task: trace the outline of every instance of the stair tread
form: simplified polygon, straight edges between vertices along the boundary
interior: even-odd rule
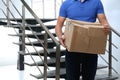
[[[103,65],[99,64],[100,65],[96,68],[99,69],[103,69],[109,67],[107,65]]]
[[[116,76],[107,76],[107,74],[105,75],[100,75],[96,76],[95,80],[115,80],[119,78]]]
[[[34,33],[24,34],[26,35],[30,36],[28,35],[35,35],[33,34],[38,35],[44,35],[44,33],[41,33],[37,32],[39,33]],[[10,36],[22,36],[23,34],[21,33],[17,34],[7,34]]]
[[[25,21],[30,24],[38,24],[38,22],[33,18],[26,18]],[[40,19],[43,23],[56,20],[57,19],[52,19],[50,18],[46,19],[42,18],[44,19]],[[20,18],[16,18],[18,19],[9,19],[13,21],[17,20],[18,22],[22,22],[22,19]]]
[[[1,21],[0,20],[0,25],[7,25],[7,22]]]
[[[47,77],[50,78],[55,77],[55,70],[50,70],[52,71],[48,71]],[[32,76],[38,79],[43,78],[43,75],[37,75],[29,74]],[[63,69],[60,69],[60,75],[62,75],[66,74],[65,68],[61,68]]]
[[[34,45],[34,47],[40,47],[40,48],[44,46],[42,44],[44,44],[44,41],[42,39],[41,42],[38,41],[31,41],[31,43],[27,42],[25,43],[26,46],[28,45],[28,46],[31,46],[32,47],[32,45]],[[48,44],[47,45],[48,45],[47,48],[54,48],[56,45],[52,40],[49,41],[48,39],[48,42],[47,42]],[[22,42],[19,42],[17,43],[17,42],[13,42],[13,44],[16,44],[16,45],[22,45]],[[31,43],[33,43],[31,44]],[[42,43],[42,44],[41,43]]]
[[[49,58],[51,59],[47,59],[47,65],[52,67],[56,66],[56,58]],[[36,66],[37,63],[38,66],[43,66],[43,62],[41,61],[37,61],[35,65],[35,63],[31,62],[25,62],[26,65],[32,66]],[[65,67],[65,57],[61,57],[60,60],[60,65],[61,63],[60,67],[63,67],[61,68]],[[100,65],[100,63],[97,67],[97,69],[103,69],[109,67],[105,65]]]
[[[38,32],[34,33],[30,33],[26,34],[28,33],[25,34],[26,36],[37,35],[44,35],[44,33],[41,33]],[[21,33],[17,34],[7,34],[10,36],[22,36],[24,34]],[[51,33],[54,34],[56,33]]]
[[[47,61],[47,65],[50,66],[50,64],[54,64],[54,65],[50,67],[54,67],[56,62],[56,60],[54,59],[48,59]],[[99,65],[98,64],[97,69],[103,69],[109,67],[105,65]],[[35,63],[31,62],[32,63],[28,62],[26,62],[24,63],[30,66],[36,66],[36,65]],[[37,61],[37,63],[36,61],[37,65],[41,66],[43,66],[43,62],[41,61]],[[65,58],[60,58],[60,63],[64,63],[65,65]],[[62,64],[62,66],[63,66],[63,65]],[[65,67],[65,66],[64,65],[64,67]]]
[[[118,79],[118,76],[108,76],[108,74],[105,74],[104,71],[102,75],[99,75],[99,73],[96,74],[95,80],[114,80]],[[55,78],[55,71],[57,70],[50,70],[49,72],[48,70],[47,78]],[[66,69],[65,68],[61,68],[60,71],[60,76],[64,75],[65,78],[66,75]],[[38,79],[44,78],[43,77],[43,75],[39,74],[37,75],[29,74],[32,76]]]
[[[48,61],[47,62],[48,66],[50,65],[48,64],[55,64],[56,62],[56,58],[51,58],[46,60]],[[24,63],[30,66],[36,66],[36,64],[32,62],[31,63],[27,62],[29,63],[25,62]],[[42,61],[38,61],[37,63],[36,61],[37,65],[42,66],[43,66],[43,62]],[[60,59],[60,63],[64,63],[65,62],[65,58],[63,57],[61,58]]]
[[[16,28],[22,27],[22,25],[20,24],[15,24],[13,25],[9,25],[9,27]],[[32,28],[36,27],[43,28],[39,25],[25,25],[25,27],[34,27]],[[46,27],[51,28],[55,28],[55,25],[51,25],[53,24],[49,25],[45,25]],[[7,26],[7,25],[6,24],[6,26]]]
[[[42,39],[40,43],[40,41],[34,41],[24,43],[27,45],[31,45],[32,42],[32,44],[36,44],[40,45],[42,41],[43,44],[44,42]],[[22,44],[21,40],[20,42],[13,42],[14,44],[21,45]],[[48,40],[48,42],[47,40],[48,44],[50,43],[54,44],[52,40]]]
[[[25,37],[34,38],[36,38],[36,36],[40,39],[42,39],[43,41],[44,37],[44,33],[39,33],[35,32],[37,33],[32,34],[34,33],[25,34]],[[7,34],[10,36],[16,36],[20,37],[24,34],[20,33],[18,34]],[[52,36],[56,36],[56,34],[55,33],[51,33],[54,35]],[[50,38],[49,35],[48,38]]]
[[[17,52],[20,54],[27,55],[37,55],[38,57],[38,53],[39,53],[42,57],[44,54],[43,55],[44,51],[45,50],[39,50],[38,52],[37,54],[36,52],[25,53],[22,51]],[[56,49],[50,48],[48,49],[46,50],[48,50],[48,54],[46,55],[50,56],[48,57],[55,56]],[[66,50],[62,49],[61,50],[60,56],[63,56],[65,54]]]

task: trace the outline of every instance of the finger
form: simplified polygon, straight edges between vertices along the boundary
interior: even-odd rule
[[[107,36],[110,32],[110,30],[109,29],[105,29],[105,33]]]
[[[104,30],[106,35],[108,35],[110,31],[110,26],[108,25],[104,25]]]
[[[61,39],[60,42],[62,46],[66,48],[65,44],[64,43],[64,39]]]
[[[62,42],[61,45],[66,48],[65,44]]]

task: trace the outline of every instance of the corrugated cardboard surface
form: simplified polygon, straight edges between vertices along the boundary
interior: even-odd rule
[[[107,37],[104,32],[104,28],[101,24],[97,23],[82,22],[80,21],[72,20],[68,20],[67,22],[66,20],[66,25],[64,34],[65,38],[65,44],[67,47],[68,51],[73,52],[81,52],[85,53],[98,54],[104,54],[105,52],[106,45],[107,39]]]

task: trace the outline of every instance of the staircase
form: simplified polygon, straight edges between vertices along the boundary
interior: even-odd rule
[[[19,46],[18,58],[17,65],[17,69],[20,70],[24,70],[24,65],[27,65],[31,67],[36,67],[40,73],[41,74],[35,75],[31,73],[30,75],[36,78],[37,79],[42,79],[47,80],[47,78],[55,78],[56,80],[60,80],[61,78],[65,79],[66,74],[65,69],[65,56],[64,58],[65,52],[66,52],[64,48],[61,47],[55,33],[54,32],[56,18],[52,19],[40,19],[29,6],[24,0],[21,0],[22,5],[23,3],[22,15],[19,11],[14,5],[12,1],[13,0],[9,0],[9,4],[11,4],[16,10],[21,17],[22,18],[15,18],[15,17],[11,12],[4,0],[2,0],[3,4],[6,6],[8,13],[8,14],[6,14],[2,8],[1,10],[6,18],[0,20],[0,25],[4,25],[6,27],[12,28],[15,30],[16,34],[9,34],[9,36],[15,36],[19,38],[19,42],[17,43],[15,42],[13,43]],[[109,36],[108,42],[109,46],[107,50],[105,51],[108,53],[109,57],[108,56],[109,60],[108,61],[104,59],[100,54],[99,56],[109,65],[98,65],[98,71],[104,69],[108,68],[108,74],[102,75],[96,75],[96,80],[115,80],[119,77],[117,76],[112,74],[112,70],[114,70],[112,67],[112,49],[112,45],[115,46],[112,41],[112,32],[116,34],[116,35],[120,37],[120,34],[117,32],[112,28],[111,28],[112,30],[110,35]],[[25,18],[25,7],[30,13],[35,18],[31,18],[29,19]],[[27,60],[25,59],[29,56],[31,59],[32,60]],[[9,14],[10,16],[11,14],[12,18],[9,18],[8,15]],[[44,69],[42,70],[41,71],[41,66]],[[51,69],[52,68],[54,69]]]

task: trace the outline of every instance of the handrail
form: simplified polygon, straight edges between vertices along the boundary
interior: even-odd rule
[[[114,60],[115,59],[117,61],[119,61],[115,58],[114,57],[112,54],[112,49],[113,51],[112,46],[112,44],[115,48],[116,45],[111,42],[113,42],[112,39],[112,31],[114,33],[119,37],[120,37],[120,33],[115,30],[115,29],[111,27],[111,32],[110,30],[109,38],[108,43],[109,41],[108,50],[107,52],[109,53],[108,58],[108,62],[101,56],[100,56],[109,66],[108,67],[109,71],[108,72],[108,76],[112,76],[112,70],[117,73],[118,73],[112,66],[112,56]],[[118,48],[117,47],[117,49],[118,49]]]
[[[36,63],[34,59],[30,54],[32,61],[33,59],[33,61],[37,66],[37,67],[41,74],[42,74],[42,72],[39,68],[37,63]],[[7,16],[3,9],[0,8],[1,12],[2,11],[6,18],[7,18]],[[29,36],[26,36],[29,41],[32,45],[33,47],[33,44],[28,37]],[[27,47],[24,48],[26,49],[28,53],[30,53]],[[15,29],[14,30],[16,34],[19,34]],[[20,24],[18,25],[22,27],[21,24],[17,23]],[[37,54],[39,52],[34,48],[36,50]],[[21,37],[20,40],[22,41]],[[13,17],[15,18],[14,15]],[[17,21],[16,20],[16,22],[17,22]],[[10,24],[11,24],[11,23],[10,22]],[[41,59],[42,59],[42,58],[41,57]]]
[[[109,36],[109,41],[108,54],[109,52],[108,59],[108,64],[109,62],[108,66],[109,64],[108,70],[109,68],[108,76],[112,76],[112,68],[117,74],[117,72],[112,66],[112,56],[113,58],[112,53],[112,49],[113,51],[112,47],[113,43],[112,45],[112,32],[113,32],[119,37],[120,37],[120,33],[116,31],[116,30],[111,27],[111,30]]]
[[[116,35],[120,37],[120,33],[115,30],[115,29],[111,27],[111,29]]]
[[[56,74],[56,80],[59,80],[59,71],[60,67],[59,69],[60,65],[60,45],[58,41],[58,45],[55,41],[54,44],[55,42],[57,46],[56,49],[56,72],[57,76]],[[22,28],[22,25],[20,25],[22,24],[17,22],[15,17],[7,6],[3,0],[2,0],[4,4],[7,8],[7,12],[8,10],[18,24],[21,26],[20,28]],[[26,36],[29,41],[32,45],[35,50],[38,54],[42,61],[43,62],[42,58],[41,57],[36,49],[33,44],[29,39],[27,36]],[[22,20],[24,18],[20,13],[12,2],[11,0],[10,0],[13,6],[17,11],[20,16],[22,17]],[[35,61],[33,57],[31,55],[30,53],[30,55],[32,59],[36,65],[41,74],[43,75],[41,71],[38,67],[38,66]],[[41,43],[43,47],[45,52],[47,52],[47,53],[43,53],[45,54],[49,53],[48,52],[47,50],[43,44]],[[25,23],[27,22],[25,21],[24,20],[25,24],[28,24],[26,25],[30,28],[31,32],[33,30],[31,29],[29,24]],[[47,71],[47,67],[49,69],[46,63],[44,63],[44,66]],[[1,9],[6,17],[7,19],[7,16],[3,10]],[[44,77],[47,77],[47,75],[45,72]],[[26,48],[28,47],[25,47],[28,52],[30,51]],[[16,30],[15,32],[18,34]],[[52,40],[54,41],[53,38]],[[35,37],[37,38],[39,37]],[[21,38],[20,40],[22,40]],[[46,55],[45,57],[47,57]],[[9,23],[9,25],[10,25],[10,24]],[[46,31],[46,33],[47,33],[47,32]],[[34,33],[33,32],[33,34],[34,34]],[[35,36],[36,36],[36,35],[35,34]],[[50,36],[50,35],[49,34],[49,36]],[[38,39],[38,40],[39,40],[40,39]],[[56,39],[56,41],[57,41],[57,40]],[[40,40],[40,42],[41,42],[41,41]],[[45,61],[45,60],[44,59],[44,61]]]
[[[46,27],[42,22],[32,10],[24,0],[21,0],[23,4],[29,11],[34,17],[41,26],[45,31],[51,38],[55,43],[58,47],[56,53],[57,51],[60,52],[60,51],[59,47],[60,49],[60,44],[49,31]],[[113,44],[112,43],[112,39],[111,41],[112,35],[112,33],[110,33],[109,38],[108,42],[109,40],[109,50],[107,51],[109,54],[109,62],[106,62],[106,59],[105,62],[110,64],[107,65],[109,65],[109,69],[114,69],[112,70],[115,71],[117,73],[112,66],[112,59],[110,58],[114,57],[113,58],[115,57],[113,56],[112,55],[112,50],[111,52],[112,48],[112,44],[113,46],[117,47]],[[120,33],[115,30],[115,29],[111,27],[111,32],[115,33],[118,37],[120,37]],[[57,55],[56,58],[57,60],[55,61],[59,61],[59,55],[61,54],[55,54]],[[109,71],[109,75],[110,77],[112,73],[111,72],[113,71],[110,70]],[[1,9],[3,11],[4,15],[6,13]],[[59,75],[59,71],[58,74],[56,75]],[[58,65],[60,64],[58,63],[57,63]],[[29,52],[28,49],[27,51]],[[35,62],[34,59],[33,61]],[[28,24],[27,26],[29,26]],[[10,1],[11,1],[12,0],[10,0]],[[13,3],[12,2],[12,4],[13,4]],[[31,41],[30,40],[30,42],[31,42]],[[32,45],[33,45],[33,44],[32,43]],[[32,56],[31,55],[31,57],[32,57]],[[104,60],[104,59],[103,58],[103,60]],[[116,60],[117,62],[117,59]],[[57,80],[58,80],[58,79],[57,78]]]
[[[8,7],[7,9],[15,20],[19,26],[21,26],[20,28],[22,29],[22,24],[17,22],[16,18],[15,17],[12,13]],[[41,60],[43,61],[43,60],[36,49],[35,48],[33,44],[29,39],[28,36],[26,36],[29,41],[32,45],[35,50],[38,54]],[[23,18],[23,17],[14,5],[13,5],[21,17]],[[41,40],[39,39],[38,38],[36,35],[35,36],[39,41],[42,45],[43,45]],[[34,32],[32,30],[29,25],[27,25],[32,32],[34,35]],[[3,0],[1,1],[5,4],[3,5],[6,5],[7,8],[7,6]],[[9,1],[13,2],[11,0]],[[7,19],[7,14],[6,17]],[[44,45],[43,47],[45,48]],[[12,2],[12,4],[13,4],[13,3]],[[4,13],[5,15],[5,12]],[[10,23],[10,22],[9,21],[9,23]]]
[[[22,23],[18,23],[15,17],[9,9],[8,10],[17,23],[20,27],[22,30]],[[33,44],[30,40],[27,35],[26,36],[28,40],[31,44],[36,52],[36,53],[40,54],[39,53],[36,49]],[[30,55],[32,59],[37,66],[37,67],[41,74],[42,74],[41,70],[39,69],[37,64],[34,59],[33,59],[31,55]],[[3,13],[7,19],[7,16],[5,12],[4,13],[3,9],[0,8]],[[15,29],[14,30],[16,34],[19,34]],[[28,48],[26,46],[25,49],[29,52]],[[40,58],[43,62],[43,60],[40,55]],[[9,21],[10,24],[9,25],[12,23],[10,22]],[[21,37],[20,40],[22,41]],[[1,1],[5,2],[3,0]],[[5,4],[5,3],[4,2],[4,4]],[[29,27],[29,26],[28,25],[28,27]],[[33,34],[34,34],[34,33],[33,32]],[[45,63],[45,65],[46,65],[46,64]]]
[[[22,18],[24,18],[20,13],[12,2],[13,1],[9,0],[12,4],[13,6],[21,17],[25,23],[26,24],[27,24],[28,28],[29,26],[29,28],[35,36],[37,39],[38,41],[39,39],[39,41],[43,47],[46,52],[48,53],[47,49],[45,47],[40,39],[35,35],[30,26],[31,25],[28,25],[25,20]],[[10,12],[10,13],[20,27],[21,29],[22,30],[23,30],[22,25],[22,23],[18,23],[15,17],[7,6],[3,0],[2,1],[7,8],[8,12]],[[26,36],[28,40],[31,44],[34,49],[39,56],[42,61],[43,63],[44,61],[37,50],[36,49],[33,44],[28,37],[29,36]],[[32,57],[30,52],[30,55],[32,59],[36,65],[41,74],[42,74],[42,73],[38,66],[33,58]],[[45,69],[49,69],[46,63],[44,63],[44,66],[47,68]],[[1,9],[4,14],[6,17],[7,19],[7,16],[5,12]],[[24,48],[29,52],[29,49],[28,51],[27,47]],[[20,38],[20,41],[22,41],[24,40]],[[17,34],[18,34],[16,30],[14,29],[16,33]],[[24,36],[24,34],[22,35]],[[9,25],[10,25],[10,24],[9,23]],[[24,24],[24,26],[25,26],[25,25]],[[24,37],[24,38],[25,38],[26,37]],[[23,41],[23,43],[24,43],[24,42]]]
[[[33,16],[36,20],[41,26],[45,31],[48,36],[51,37],[51,38],[56,45],[56,80],[59,80],[60,76],[60,44],[57,40],[52,34],[46,27],[38,17],[28,5],[24,0],[21,0],[21,1],[23,4],[27,9]],[[45,73],[44,78],[46,80],[47,74],[46,75]],[[46,51],[43,53],[46,55]],[[44,72],[46,72],[46,69],[44,69]],[[47,56],[43,56],[46,57],[47,57]]]
[[[54,37],[46,27],[38,17],[28,5],[24,0],[21,0],[24,5],[34,17],[38,22],[41,26],[47,33],[56,44],[58,46],[61,44],[57,41],[56,37],[55,39]]]
[[[27,22],[24,20],[25,24],[28,26],[29,29],[32,31],[33,34],[35,35],[36,39],[41,43],[42,46],[47,53],[46,54],[49,53],[42,42],[38,37],[36,34],[34,34],[33,30],[31,28],[29,24],[27,24]],[[31,41],[30,41],[30,39],[28,38],[28,36],[26,36],[28,40],[30,42],[33,48],[33,47],[37,54],[38,54],[43,63],[44,61],[37,50],[36,49]],[[21,23],[18,23],[14,15],[13,15],[9,8],[6,9],[8,10],[17,23],[17,24],[19,24],[21,27],[20,27],[22,29],[22,24]],[[15,6],[11,0],[9,0],[12,3],[13,6],[18,13],[21,16],[22,19],[24,19],[24,18]],[[46,63],[44,63],[45,67],[46,67],[49,69]],[[5,2],[2,0],[3,3],[4,3],[4,5],[7,7],[7,5],[5,4]],[[7,18],[7,15],[5,14]],[[57,46],[58,48],[60,48]],[[23,34],[23,35],[25,35]],[[5,13],[5,12],[4,12]],[[18,33],[17,33],[18,34]],[[27,49],[27,48],[26,48]],[[29,51],[28,51],[29,52]],[[59,52],[59,51],[58,51]],[[31,56],[31,55],[30,55]],[[36,63],[35,63],[36,64]],[[41,72],[41,71],[40,72]]]

